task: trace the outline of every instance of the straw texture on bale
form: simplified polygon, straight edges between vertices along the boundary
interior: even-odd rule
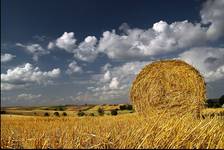
[[[185,114],[189,112],[194,114],[199,115],[202,108],[203,108],[206,97],[206,88],[205,83],[203,78],[200,74],[195,68],[183,61],[179,60],[160,60],[162,61],[157,61],[145,66],[140,72],[137,76],[132,85],[130,92],[130,97],[134,106],[135,110],[139,113],[146,115],[153,110],[160,110],[169,112],[175,114]]]

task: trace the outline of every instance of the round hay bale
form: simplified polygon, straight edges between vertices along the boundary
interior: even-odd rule
[[[172,114],[185,114],[189,112],[193,112],[198,116],[201,110],[204,106],[204,104],[206,97],[206,88],[205,83],[203,78],[200,74],[195,68],[183,61],[179,60],[164,60],[160,61],[157,61],[145,66],[140,72],[137,76],[132,85],[130,92],[130,97],[136,112],[147,115],[150,112],[154,110],[160,110],[168,112]]]

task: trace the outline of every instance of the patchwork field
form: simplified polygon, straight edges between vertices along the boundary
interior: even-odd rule
[[[46,112],[47,114],[48,112],[49,116],[55,116],[54,113],[57,112],[59,113],[59,116],[63,115],[63,113],[66,113],[66,116],[77,116],[80,111],[85,113],[86,116],[90,114],[94,114],[94,116],[98,116],[99,115],[98,110],[99,108],[103,109],[104,113],[104,115],[111,115],[111,111],[114,110],[116,110],[119,116],[119,114],[133,113],[133,109],[127,110],[128,109],[120,110],[120,106],[127,106],[124,104],[119,104],[109,105],[103,104],[105,105],[75,105],[57,106],[50,106],[32,107],[6,107],[2,108],[1,112],[5,114],[17,115],[34,116],[44,116]]]

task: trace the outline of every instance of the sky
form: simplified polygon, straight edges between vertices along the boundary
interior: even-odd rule
[[[190,0],[186,1],[172,0],[168,1],[156,0],[106,0],[53,0],[35,1],[25,0],[1,0],[1,106],[25,106],[79,104],[103,104],[130,103],[128,95],[131,84],[135,77],[144,66],[156,60],[167,59],[178,59],[183,60],[195,67],[205,78],[208,98],[217,98],[224,94],[224,0]]]

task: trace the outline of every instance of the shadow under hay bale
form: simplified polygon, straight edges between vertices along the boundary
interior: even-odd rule
[[[203,78],[200,74],[195,68],[183,61],[179,60],[163,60],[161,61],[157,61],[145,66],[139,73],[134,81],[130,90],[130,98],[133,104],[136,111],[141,114],[147,115],[152,109],[165,111],[175,115],[182,115],[188,113],[193,113],[197,116],[200,116],[201,109],[204,107],[206,96],[206,88],[205,83]]]

